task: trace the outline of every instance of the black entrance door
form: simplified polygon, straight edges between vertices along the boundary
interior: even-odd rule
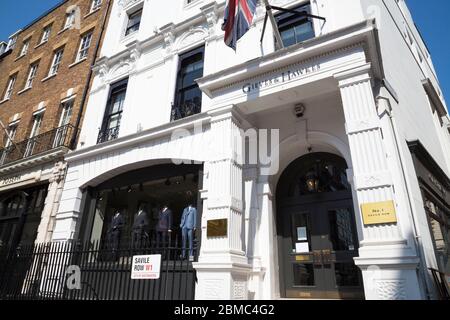
[[[354,258],[358,256],[358,242],[351,190],[346,177],[346,162],[341,158],[332,154],[320,153],[308,155],[296,160],[286,169],[281,178],[277,190],[277,231],[279,236],[280,276],[282,296],[289,298],[353,299],[359,299],[364,297],[360,270],[354,263]]]
[[[353,206],[352,199],[308,204],[284,208],[282,213],[284,223],[283,228],[286,232],[287,237],[283,238],[283,251],[285,290],[286,297],[293,298],[362,298],[362,288],[360,272],[353,262],[353,258],[357,256],[357,240],[353,217]]]

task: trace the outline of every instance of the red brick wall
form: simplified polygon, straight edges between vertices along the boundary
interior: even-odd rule
[[[0,119],[6,127],[15,114],[21,114],[17,132],[14,142],[19,142],[28,138],[31,130],[33,114],[40,102],[45,101],[46,109],[44,115],[40,133],[44,133],[53,129],[58,126],[61,109],[61,99],[66,96],[67,89],[76,88],[76,94],[71,121],[74,126],[80,109],[83,92],[91,67],[97,43],[99,39],[105,12],[108,6],[108,0],[103,0],[101,10],[89,14],[92,0],[69,0],[18,34],[17,43],[11,54],[4,57],[0,62],[0,101],[3,99],[11,72],[18,74],[13,93],[9,100],[0,103]],[[87,60],[71,66],[74,62],[79,48],[81,37],[87,30],[93,30],[93,36]],[[80,28],[75,28],[62,31],[65,20],[67,9],[75,5],[80,8]],[[47,80],[41,81],[48,76],[55,49],[64,43],[64,54],[57,75]],[[37,57],[39,61],[39,67],[31,89],[19,94],[24,88],[29,71],[30,65]],[[51,21],[52,25],[50,38],[45,44],[39,45],[44,27]],[[28,52],[25,56],[18,58],[22,48],[23,42],[26,38],[30,39]],[[4,147],[5,133],[0,128],[0,146]]]

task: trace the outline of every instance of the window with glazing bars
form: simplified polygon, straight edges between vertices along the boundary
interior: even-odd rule
[[[276,19],[281,37],[283,42],[284,48],[307,40],[315,37],[315,33],[314,31],[312,19],[307,17],[288,12],[287,12],[276,15]],[[292,10],[299,12],[305,12],[311,15],[311,6],[309,3],[307,4],[292,8]]]

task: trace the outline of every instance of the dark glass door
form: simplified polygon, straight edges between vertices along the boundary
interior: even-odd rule
[[[282,209],[284,235],[282,240],[285,295],[289,298],[355,299],[364,298],[360,271],[352,259],[358,255],[358,247],[352,199],[314,203],[286,207]]]

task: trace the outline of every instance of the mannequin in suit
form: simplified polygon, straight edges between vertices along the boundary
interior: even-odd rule
[[[160,248],[160,245],[165,246],[169,245],[168,244],[168,238],[169,238],[172,231],[172,219],[173,217],[172,212],[168,207],[166,204],[161,210],[158,215],[158,221],[156,226],[157,238],[157,242],[156,246]]]
[[[189,259],[193,262],[193,241],[194,233],[196,229],[197,217],[197,211],[195,207],[190,203],[183,211],[181,219],[180,227],[182,230],[182,258],[185,259],[186,257],[186,242],[189,241]]]
[[[148,241],[149,240],[148,233],[149,221],[145,206],[146,205],[142,204],[139,207],[138,213],[136,214],[132,228],[132,232],[133,246],[144,246],[146,240]]]
[[[121,234],[124,226],[124,219],[122,214],[120,211],[116,211],[111,220],[110,226],[108,232],[109,242],[111,250],[111,255],[113,259],[113,260],[117,260],[117,250],[119,249],[120,241]]]

